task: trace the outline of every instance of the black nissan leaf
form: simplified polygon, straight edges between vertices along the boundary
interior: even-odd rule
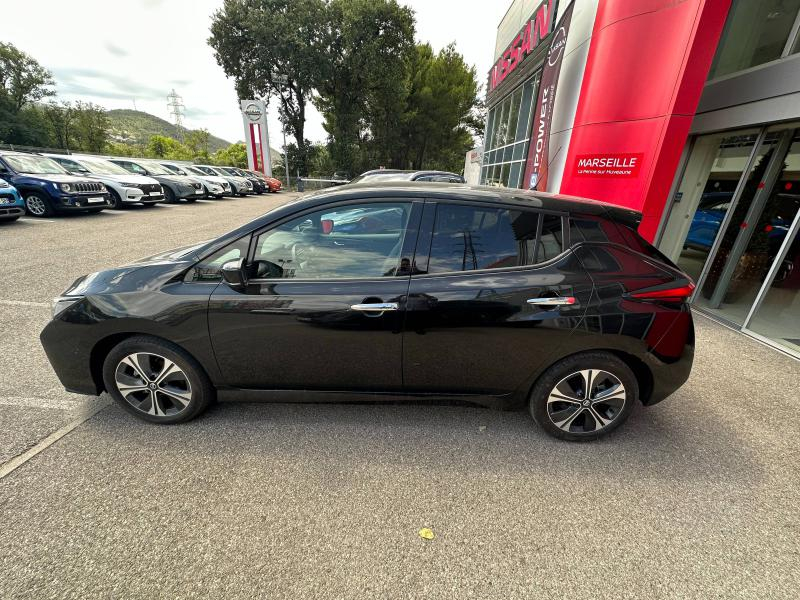
[[[53,318],[40,336],[49,359],[66,389],[83,394],[107,392],[130,413],[153,423],[178,423],[200,415],[215,398],[255,401],[397,400],[444,399],[498,407],[527,406],[536,422],[550,435],[569,440],[595,439],[622,425],[638,402],[648,406],[664,400],[688,379],[693,359],[694,329],[687,300],[693,289],[691,279],[636,233],[641,214],[608,204],[541,193],[447,184],[392,183],[334,187],[285,205],[221,237],[80,278],[54,302]]]

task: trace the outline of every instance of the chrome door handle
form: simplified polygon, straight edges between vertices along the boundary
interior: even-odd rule
[[[388,311],[395,311],[399,310],[399,303],[388,303],[357,304],[350,306],[351,310],[368,313],[380,313]]]
[[[534,298],[526,300],[528,304],[539,306],[562,306],[575,305],[578,300],[574,297],[548,297],[546,298]]]

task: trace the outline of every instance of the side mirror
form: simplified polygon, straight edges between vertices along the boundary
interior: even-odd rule
[[[234,291],[242,291],[245,289],[247,280],[246,278],[244,266],[245,258],[240,258],[240,259],[229,261],[222,265],[220,272],[223,279]]]

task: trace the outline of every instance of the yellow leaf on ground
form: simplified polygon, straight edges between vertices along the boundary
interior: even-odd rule
[[[424,539],[427,540],[433,540],[435,536],[434,532],[431,529],[427,528],[423,528],[419,530],[419,536]]]

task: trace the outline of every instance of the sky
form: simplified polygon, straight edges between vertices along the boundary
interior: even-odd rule
[[[4,4],[0,41],[11,43],[32,56],[53,73],[58,99],[92,101],[108,109],[135,108],[171,121],[166,96],[174,89],[183,99],[185,107],[184,125],[189,128],[206,128],[213,134],[229,141],[243,140],[243,127],[233,82],[217,64],[211,49],[207,44],[211,16],[222,4],[222,0],[15,0]],[[476,66],[479,82],[483,82],[493,62],[496,28],[512,0],[399,0],[416,11],[417,41],[430,43],[436,51],[453,41],[468,64]],[[306,137],[314,141],[324,141],[326,136],[319,114],[311,107],[307,116]],[[274,101],[269,110],[270,146],[278,148],[284,144]],[[33,36],[25,23],[36,23]]]

